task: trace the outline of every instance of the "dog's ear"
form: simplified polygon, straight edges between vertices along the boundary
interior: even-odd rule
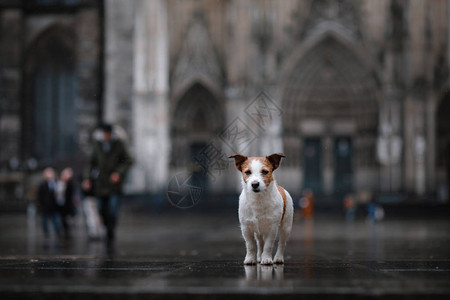
[[[248,158],[248,157],[238,154],[234,154],[228,157],[230,158],[234,158],[235,162],[235,164],[236,168],[240,171],[242,171],[242,165]]]
[[[265,157],[269,160],[269,161],[273,167],[273,171],[274,170],[278,168],[280,164],[281,158],[286,157],[283,153],[275,153]]]

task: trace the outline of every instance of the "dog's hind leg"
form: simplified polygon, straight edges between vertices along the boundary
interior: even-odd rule
[[[280,230],[279,235],[278,247],[275,255],[273,263],[278,264],[283,264],[284,262],[284,253],[287,240],[289,237],[291,228],[286,228],[285,226],[281,226]]]

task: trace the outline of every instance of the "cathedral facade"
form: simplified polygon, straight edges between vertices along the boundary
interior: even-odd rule
[[[135,163],[128,179],[127,190],[134,193],[165,193],[171,180],[181,174],[194,174],[200,178],[198,184],[213,193],[239,192],[240,184],[229,155],[238,153],[254,157],[282,151],[287,156],[277,174],[277,180],[296,196],[308,189],[328,200],[351,193],[415,195],[407,199],[425,199],[448,189],[450,129],[450,95],[448,91],[449,49],[449,2],[445,0],[428,1],[386,0],[341,1],[323,0],[222,0],[133,0],[83,1],[75,1],[76,13],[63,17],[56,12],[31,17],[23,7],[5,6],[2,12],[2,24],[12,24],[25,40],[14,48],[2,47],[2,88],[11,83],[4,76],[16,77],[21,87],[34,78],[37,86],[48,86],[35,90],[26,88],[12,100],[2,100],[2,138],[18,132],[22,139],[17,142],[11,137],[9,153],[1,147],[3,161],[17,149],[32,149],[30,153],[22,153],[22,161],[31,156],[50,163],[55,154],[72,159],[86,156],[89,151],[89,136],[96,122],[104,120],[125,128]],[[54,84],[48,70],[38,67],[48,53],[45,47],[58,47],[55,52],[76,57],[71,63],[55,60],[59,90],[73,98],[69,105],[61,108],[72,112],[73,120],[61,123],[59,145],[48,146],[31,138],[51,130],[32,125],[32,116],[45,114],[50,108],[35,95],[47,95]],[[14,75],[5,65],[13,62],[4,58],[16,55],[16,47],[24,52],[14,68],[21,71]],[[4,110],[21,102],[21,108]],[[52,38],[57,42],[46,42],[46,34]],[[12,34],[8,28],[2,26],[2,31]]]
[[[127,58],[122,57],[122,51],[106,53],[106,61],[112,64],[106,75],[105,119],[119,120],[131,135],[138,164],[135,171],[137,189],[163,189],[169,179],[181,172],[206,171],[211,190],[220,191],[239,186],[231,164],[226,162],[227,156],[236,152],[248,155],[265,155],[275,152],[284,152],[287,157],[278,173],[279,180],[296,195],[306,188],[311,189],[317,194],[328,195],[365,191],[422,195],[435,192],[445,181],[446,148],[448,143],[448,128],[443,111],[448,112],[447,86],[448,56],[448,1],[325,1],[134,1],[134,6],[117,1],[106,8],[106,37],[118,44],[106,46],[112,49],[134,45]],[[127,80],[122,80],[123,72],[128,72]]]

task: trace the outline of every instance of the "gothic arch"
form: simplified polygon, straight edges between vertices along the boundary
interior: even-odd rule
[[[213,95],[215,99],[219,99],[223,98],[222,92],[219,86],[210,78],[203,76],[198,75],[196,76],[190,76],[181,83],[176,86],[173,90],[171,95],[172,103],[175,103],[181,99],[193,86],[198,85],[202,86],[206,89]]]
[[[46,47],[51,39],[55,39],[62,47],[64,51],[57,55],[49,58],[56,60],[63,60],[69,63],[74,67],[76,63],[76,54],[74,51],[76,39],[74,31],[70,28],[61,24],[55,23],[47,27],[38,34],[26,49],[25,58],[25,67],[26,73],[30,73],[35,69],[37,64],[40,63],[43,58],[48,59],[48,52],[46,51]]]
[[[294,120],[297,119],[296,113],[302,114],[305,110],[297,107],[301,105],[317,105],[321,104],[311,100],[312,93],[317,92],[322,92],[313,84],[320,84],[331,89],[335,92],[343,92],[347,98],[343,97],[335,99],[340,94],[331,94],[329,101],[334,102],[337,100],[351,100],[349,98],[364,104],[373,110],[378,110],[378,92],[379,88],[376,77],[364,63],[359,60],[357,55],[338,39],[333,35],[327,35],[317,42],[314,46],[309,48],[307,52],[303,51],[303,55],[296,63],[292,63],[288,78],[283,79],[284,84],[282,97],[283,103],[288,113],[285,118],[285,129],[290,130]],[[312,113],[319,113],[328,107],[321,107],[309,112]],[[367,91],[371,91],[373,94],[363,94]],[[357,107],[347,107],[351,110]],[[360,96],[362,100],[355,100]],[[324,100],[322,97],[318,100]]]
[[[38,35],[26,50],[25,61],[24,104],[23,106],[24,122],[23,148],[27,149],[23,155],[27,157],[32,156],[46,163],[51,163],[68,158],[76,153],[76,72],[75,33],[68,27],[58,24],[54,24],[49,26]]]
[[[223,80],[223,69],[220,62],[215,48],[210,36],[204,16],[200,13],[195,13],[187,29],[184,40],[182,44],[171,75],[172,99],[178,99],[192,86],[197,82],[199,82],[206,87],[216,95],[216,97],[220,97]]]
[[[353,146],[352,164],[355,169],[372,168],[376,165],[376,141],[378,133],[379,105],[379,86],[376,74],[367,62],[370,58],[361,59],[357,48],[349,48],[350,43],[344,38],[332,32],[311,39],[293,56],[284,71],[282,92],[283,128],[283,137],[285,154],[289,156],[291,165],[302,165],[303,161],[302,144],[305,137],[314,136],[322,140],[327,137],[329,141],[328,148],[332,147],[339,136],[349,137]],[[333,155],[331,151],[321,157],[328,157],[328,162],[321,164],[333,168]]]
[[[223,114],[223,107],[216,95],[200,82],[196,82],[190,86],[182,96],[177,100],[172,112],[171,133],[172,144],[171,165],[174,167],[183,167],[189,164],[189,157],[194,154],[192,151],[197,151],[193,148],[208,144],[223,128],[225,118]]]
[[[293,50],[284,62],[281,69],[281,78],[284,83],[290,78],[292,74],[297,68],[299,63],[306,55],[312,51],[323,42],[329,40],[334,40],[347,51],[353,55],[353,58],[357,60],[359,64],[372,73],[373,78],[377,85],[381,85],[381,71],[378,65],[373,62],[375,62],[374,55],[371,50],[354,41],[348,36],[334,28],[328,27],[319,31],[312,35],[309,35],[300,43]],[[283,91],[286,84],[284,84]]]

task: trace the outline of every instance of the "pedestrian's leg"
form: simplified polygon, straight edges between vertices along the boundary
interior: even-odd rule
[[[109,205],[108,212],[109,212],[107,228],[108,240],[113,240],[115,236],[115,229],[117,222],[119,212],[120,204],[120,196],[116,194],[115,195],[111,195],[109,198]]]
[[[48,222],[49,217],[47,213],[43,212],[42,215],[42,226],[44,234],[44,235],[46,238],[49,237],[49,233]]]
[[[59,213],[55,213],[57,212],[51,214],[51,219],[54,229],[55,233],[59,238],[61,235],[61,221]]]
[[[69,227],[67,217],[68,219],[68,214],[62,213],[60,215],[60,219],[61,221],[64,234],[65,239],[66,238],[69,238]]]
[[[54,215],[55,221],[55,231],[60,238],[61,235],[61,228],[62,226],[61,221],[61,217],[59,213],[55,213]]]
[[[101,218],[98,211],[94,200],[90,200],[90,201],[92,208],[92,219],[94,228],[95,236],[97,236],[99,239],[102,235],[103,231]]]
[[[107,218],[108,212],[108,202],[109,197],[99,197],[98,200],[98,211],[104,225],[107,226],[107,222],[108,216]]]

